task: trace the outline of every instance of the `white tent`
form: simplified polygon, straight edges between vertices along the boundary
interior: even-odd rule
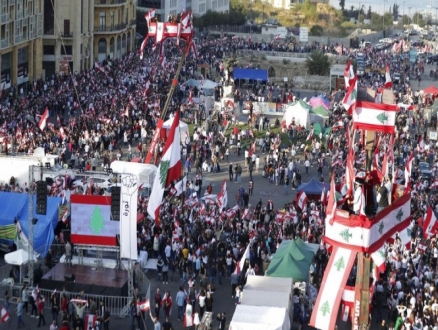
[[[285,314],[287,313],[286,308],[269,307],[261,306],[255,306],[237,305],[229,328],[235,330],[290,330],[290,324],[289,317]]]
[[[4,257],[5,262],[11,265],[16,265],[20,266],[27,263],[29,259],[28,254],[28,252],[22,249],[19,249],[19,250],[5,254]],[[37,256],[34,255],[34,259],[36,262]]]
[[[303,126],[307,129],[309,128],[310,124],[310,120],[309,107],[305,102],[300,100],[300,101],[294,103],[287,107],[285,112],[283,116],[283,122],[285,122],[287,126],[288,125],[292,123],[293,117],[295,120],[295,124],[302,126]]]
[[[182,121],[180,121],[179,124],[181,140],[183,142],[189,139],[190,134],[188,125]],[[169,130],[171,127],[174,119],[173,117],[164,122],[162,127],[167,130]]]
[[[259,276],[248,276],[246,284],[244,287],[244,291],[249,290],[268,292],[285,292],[292,295],[294,287],[293,281],[291,278],[287,278]]]
[[[251,306],[262,306],[273,307],[286,308],[289,318],[291,323],[293,319],[293,314],[292,301],[291,299],[292,295],[288,292],[284,291],[261,291],[253,289],[245,289],[242,293],[242,297],[241,304]]]

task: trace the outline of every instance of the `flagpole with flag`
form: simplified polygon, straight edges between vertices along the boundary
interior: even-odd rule
[[[165,188],[169,186],[172,181],[177,180],[181,177],[181,147],[180,140],[179,117],[179,110],[177,110],[172,124],[169,133],[163,152],[163,155],[159,164],[152,188],[151,196],[148,205],[147,212],[157,223],[159,220],[159,212],[162,201]]]

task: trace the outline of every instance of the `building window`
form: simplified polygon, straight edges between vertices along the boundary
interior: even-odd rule
[[[171,0],[170,3],[170,7],[172,8],[177,6],[177,1],[175,0]]]
[[[205,10],[206,6],[205,3],[203,4],[199,4],[199,14],[202,14],[200,15],[204,14],[204,13],[206,9]]]
[[[61,48],[61,55],[72,55],[72,46],[70,45],[62,45]]]
[[[70,20],[64,20],[64,34],[65,36],[69,36],[70,34]]]
[[[217,9],[217,1],[212,1],[212,7],[213,11],[216,11]]]
[[[106,26],[106,16],[105,12],[101,12],[99,17],[100,27],[100,28],[104,30]]]
[[[55,46],[53,45],[43,45],[43,55],[55,55]]]
[[[53,9],[51,0],[45,0],[44,3],[44,34],[49,35],[53,35],[54,33],[54,11]],[[37,7],[36,3],[39,1],[35,1],[35,11],[37,14]]]
[[[114,27],[114,11],[111,11],[110,14],[110,24],[112,30]]]

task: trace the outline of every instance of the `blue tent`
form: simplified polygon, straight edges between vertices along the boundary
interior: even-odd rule
[[[61,198],[57,197],[48,197],[47,202],[47,210],[46,215],[40,215],[36,214],[36,196],[34,196],[33,218],[39,219],[37,223],[34,227],[34,250],[43,257],[46,255],[54,238],[54,230],[56,227],[58,220],[58,207],[61,203]],[[22,230],[25,236],[28,237],[28,225],[29,217],[28,200],[29,196],[28,194],[16,193],[0,192],[0,205],[3,205],[0,209],[0,226],[14,225],[14,219],[18,219]],[[6,242],[0,237],[3,243],[9,243],[11,246],[13,242]]]
[[[268,79],[267,70],[259,69],[253,69],[235,68],[233,72],[233,76],[234,80],[239,79],[245,79],[256,80],[267,81]]]
[[[312,178],[311,181],[302,183],[297,189],[297,193],[299,193],[303,191],[308,195],[317,195],[322,193],[324,185],[320,182]],[[329,185],[325,185],[325,191],[329,191],[330,186]]]

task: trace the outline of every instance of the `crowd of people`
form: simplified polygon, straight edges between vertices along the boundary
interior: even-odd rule
[[[351,197],[341,192],[348,146],[345,128],[350,120],[340,102],[344,92],[337,92],[331,96],[330,116],[326,126],[342,124],[327,135],[311,136],[300,134],[301,128],[293,123],[287,128],[291,143],[284,147],[281,136],[270,131],[264,120],[256,129],[257,120],[250,120],[251,125],[245,132],[234,128],[230,136],[223,133],[224,111],[219,112],[211,123],[195,130],[190,143],[183,143],[182,158],[187,178],[185,193],[178,196],[169,188],[160,211],[160,224],[156,225],[146,214],[147,198],[141,197],[138,211],[145,215],[138,229],[138,247],[158,259],[157,280],[165,285],[176,273],[182,283],[178,293],[157,291],[150,303],[153,322],[168,330],[173,303],[177,306],[179,320],[198,325],[206,312],[221,311],[215,318],[223,327],[227,317],[218,306],[214,306],[212,294],[225,277],[230,279],[232,300],[238,305],[248,275],[263,275],[263,262],[273,255],[282,239],[301,238],[307,242],[322,244],[311,267],[311,283],[319,288],[329,256],[329,249],[324,243],[325,199],[310,200],[303,205],[293,201],[285,205],[275,205],[272,199],[258,201],[250,208],[248,202],[254,188],[262,180],[280,186],[285,194],[298,187],[304,175],[308,175],[310,166],[318,167],[318,180],[324,183],[330,170],[337,175],[337,189],[342,195],[342,208],[355,213]],[[169,43],[165,51],[167,60],[163,68],[158,62],[150,46],[142,60],[132,52],[120,59],[108,59],[98,68],[69,75],[58,75],[30,82],[24,90],[15,87],[3,98],[0,119],[0,134],[2,151],[9,154],[30,154],[38,147],[43,147],[47,153],[59,155],[61,166],[84,169],[109,167],[112,160],[138,156],[144,158],[177,66],[177,47]],[[414,154],[415,160],[412,172],[412,208],[411,243],[407,245],[397,238],[385,244],[387,263],[386,269],[377,283],[374,298],[376,322],[388,321],[389,329],[434,329],[438,310],[435,298],[437,246],[435,237],[426,237],[421,223],[429,207],[437,211],[435,157],[437,145],[426,132],[437,121],[424,116],[425,96],[411,86],[408,75],[412,71],[422,77],[421,63],[409,68],[401,58],[395,59],[385,52],[365,50],[368,59],[383,69],[387,64],[393,70],[404,72],[395,88],[397,101],[418,105],[411,110],[401,109],[397,121],[397,138],[394,144],[394,182],[400,180],[410,154]],[[239,49],[268,50],[299,46],[275,43],[256,43],[249,40],[204,38],[198,42],[198,59],[189,56],[181,69],[180,83],[197,76],[197,64],[209,63],[219,75],[223,76],[223,60],[226,55]],[[247,171],[251,179],[247,190],[242,186],[235,198],[228,196],[228,207],[219,204],[202,181],[208,170],[229,172],[229,180],[239,182],[243,171]],[[294,294],[293,328],[308,323],[313,301],[297,290]],[[265,89],[256,87],[241,92],[247,100],[275,91],[281,102],[289,102],[294,93],[291,87],[269,86]],[[62,319],[74,323],[69,314],[81,317],[82,298],[65,310],[61,293],[54,296],[60,312],[66,312]],[[371,72],[360,79],[359,86],[374,88],[377,93],[384,83],[384,74]],[[168,112],[171,116],[177,109],[186,110],[188,91],[178,87]],[[355,147],[356,165],[359,172],[364,163],[364,141],[358,139]],[[2,185],[2,190],[25,192],[27,183],[14,180]],[[143,327],[135,301],[131,309],[131,326]],[[38,129],[38,121],[46,108],[50,113],[50,120],[45,130]],[[300,51],[307,51],[320,47],[329,52],[337,52],[335,46],[314,45]],[[26,311],[31,293],[24,287],[21,300]],[[427,162],[431,171],[426,177],[419,162]],[[163,140],[155,150],[154,158],[159,158]],[[254,138],[256,130],[266,131],[266,136]],[[235,147],[237,163],[228,162]],[[253,172],[258,171],[262,178],[253,178]],[[250,146],[244,150],[240,148],[244,141]],[[355,276],[353,272],[349,281],[354,282]],[[239,261],[247,258],[240,268]]]

